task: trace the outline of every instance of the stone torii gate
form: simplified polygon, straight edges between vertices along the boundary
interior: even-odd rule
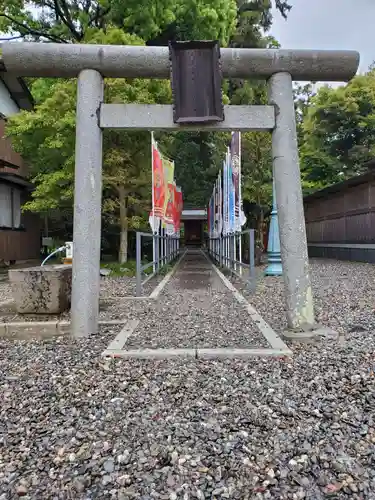
[[[313,302],[309,272],[307,245],[297,143],[297,139],[292,86],[292,81],[347,81],[355,75],[359,64],[359,53],[352,51],[329,51],[262,49],[220,49],[223,78],[263,79],[268,81],[269,106],[224,106],[225,120],[214,124],[182,125],[174,123],[172,105],[103,104],[103,78],[170,78],[169,48],[165,47],[89,45],[42,43],[8,43],[2,43],[2,55],[4,70],[17,76],[42,77],[78,78],[76,129],[74,214],[74,251],[71,316],[73,336],[84,336],[97,332],[99,311],[102,174],[102,128],[119,128],[133,130],[177,130],[258,131],[272,131],[273,171],[275,182],[280,231],[281,254],[284,274],[288,327],[314,326]]]

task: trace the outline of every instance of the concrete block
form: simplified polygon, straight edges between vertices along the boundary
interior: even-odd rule
[[[57,336],[68,335],[70,334],[70,322],[63,321],[65,322],[48,321],[44,322],[29,321],[27,322],[22,322],[0,323],[0,337],[21,340],[26,340],[33,339],[42,340],[51,339]]]
[[[36,267],[20,269],[14,269],[9,271],[9,279],[12,289],[13,296],[16,306],[17,312],[21,314],[59,314],[69,309],[71,300],[72,274],[72,267],[68,265],[52,265],[50,266]]]

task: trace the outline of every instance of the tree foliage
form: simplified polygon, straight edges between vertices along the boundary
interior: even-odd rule
[[[272,24],[272,0],[160,0],[153,2],[146,0],[86,0],[82,3],[75,0],[0,0],[0,29],[9,38],[19,38],[43,42],[166,45],[169,40],[218,39],[222,46],[243,47],[260,47],[277,46],[277,41],[264,35]],[[23,112],[9,120],[7,132],[12,138],[15,147],[30,165],[32,178],[36,186],[32,199],[24,208],[41,213],[66,214],[72,211],[74,164],[76,82],[72,80],[28,79],[36,104],[34,112]],[[148,133],[127,133],[107,130],[104,135],[103,209],[107,221],[119,225],[124,236],[130,228],[145,224],[151,196],[150,137]],[[209,198],[213,183],[220,168],[230,135],[199,132],[192,134],[182,132],[177,134],[159,134],[159,141],[165,153],[175,159],[177,182],[183,186],[185,200],[189,205],[204,206]],[[115,80],[106,80],[105,95],[106,102],[170,103],[170,88],[167,82],[141,80]],[[270,190],[267,186],[262,193],[261,183],[269,183],[269,168],[257,168],[254,162],[257,154],[269,160],[269,144],[263,135],[255,133],[246,136],[243,149],[246,176],[244,194],[251,200],[265,200]],[[233,104],[259,104],[265,102],[265,82],[230,81],[224,84],[224,98]],[[291,6],[285,0],[275,0],[275,4],[285,18]],[[120,260],[126,259],[126,242],[121,237]]]
[[[355,77],[348,85],[337,88],[323,87],[311,99],[302,121],[301,128],[301,145],[300,149],[302,169],[304,180],[318,187],[322,187],[363,172],[365,163],[374,157],[375,151],[375,70],[370,70],[367,74]]]
[[[31,166],[31,174],[36,187],[31,200],[24,208],[35,212],[44,213],[71,208],[73,196],[75,135],[75,112],[76,84],[75,80],[61,80],[50,82],[48,86],[37,79],[32,87],[37,97],[37,104],[34,112],[21,112],[8,120],[7,132],[12,138],[14,146]],[[104,133],[103,175],[104,195],[103,209],[110,221],[115,220],[120,223],[123,232],[127,232],[129,227],[139,227],[144,219],[145,212],[150,208],[151,178],[150,161],[150,137],[148,132],[127,133],[113,130]],[[164,81],[137,79],[107,79],[105,86],[105,101],[111,103],[116,102],[169,103],[171,95],[169,85]],[[117,29],[111,29],[105,34],[101,31],[97,32],[91,41],[103,43],[142,44],[142,40]]]
[[[0,0],[0,28],[6,37],[45,42],[166,45],[169,40],[218,39],[222,46],[253,48],[258,47],[279,47],[278,42],[268,35],[272,22],[272,7],[276,7],[286,19],[291,6],[286,0],[143,0],[87,0],[80,2],[72,0]],[[375,153],[375,69],[371,68],[367,74],[355,77],[347,86],[337,88],[323,87],[314,94],[311,84],[295,87],[296,117],[304,190],[311,191],[362,172],[366,161],[373,158]],[[38,212],[71,212],[73,192],[76,82],[72,80],[28,79],[36,104],[35,112],[22,112],[9,120],[7,130],[16,148],[30,165],[36,189],[26,208]],[[104,135],[104,176],[103,209],[108,222],[118,224],[123,235],[130,228],[145,224],[151,196],[150,137],[148,133],[127,133],[107,130]],[[174,134],[159,133],[157,137],[163,152],[175,160],[177,182],[182,185],[187,205],[204,206],[209,198],[214,181],[221,167],[230,134],[200,132]],[[253,132],[243,134],[242,147],[243,196],[246,203],[261,210],[272,201],[271,147],[269,135]],[[169,103],[171,98],[168,82],[137,80],[106,80],[106,102]],[[234,80],[224,81],[223,92],[226,102],[233,104],[266,104],[266,82]],[[124,259],[125,243],[121,238],[120,259]]]
[[[244,199],[258,206],[264,208],[268,206],[272,197],[272,168],[271,145],[271,138],[269,134],[265,134],[250,132],[242,134],[242,150],[247,153],[242,159],[242,175],[243,193]]]
[[[100,29],[105,30],[110,26],[114,26],[141,37],[146,41],[153,41],[160,44],[171,39],[219,39],[225,46],[236,29],[248,38],[253,25],[260,24],[266,31],[271,26],[272,20],[271,10],[272,4],[270,0],[257,0],[250,2],[246,0],[196,0],[159,0],[152,2],[148,0],[86,0],[82,2],[75,0],[1,0],[0,9],[0,30],[10,37],[32,40],[47,40],[60,43],[81,42],[93,31]],[[285,0],[275,0],[275,5],[285,18],[291,7]]]
[[[236,13],[236,0],[160,0],[153,2],[146,0],[88,0],[81,2],[74,0],[37,0],[32,2],[21,0],[1,0],[0,28],[3,33],[31,40],[47,40],[60,43],[82,42],[97,29],[106,30],[111,26],[117,27],[128,33],[134,34],[147,41],[164,37],[163,33],[173,34],[172,38],[186,39],[186,37],[218,38],[224,45],[235,29]]]

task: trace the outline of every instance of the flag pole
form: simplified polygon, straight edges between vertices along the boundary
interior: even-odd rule
[[[217,262],[218,260],[218,252],[219,254],[218,247],[218,238],[219,220],[219,216],[218,212],[219,208],[219,190],[218,179],[216,179],[215,184],[215,241],[215,258]]]
[[[239,253],[240,271],[240,275],[242,275],[242,227],[241,223],[242,219],[242,168],[241,160],[242,162],[241,147],[241,132],[239,132],[238,138],[239,148],[238,146],[239,164],[239,175],[238,184],[239,194],[238,192],[239,198],[239,204],[238,211],[239,225],[240,223],[239,230],[240,230],[239,237]]]
[[[218,204],[219,221],[218,230],[218,249],[219,255],[218,262],[219,260],[219,265],[222,266],[222,192],[221,175],[221,170],[219,171],[218,180],[219,195]]]
[[[212,240],[211,242],[212,232],[211,218],[212,216],[211,212],[212,208],[211,203],[212,193],[211,193],[209,201],[208,210],[209,208],[208,221],[208,226],[209,244],[209,252],[211,256],[211,248]]]
[[[228,192],[230,197],[231,203],[229,209],[229,220],[231,221],[230,226],[231,231],[231,235],[229,239],[229,246],[231,243],[231,238],[233,234],[233,243],[232,250],[233,248],[232,260],[231,264],[235,272],[237,270],[237,266],[235,262],[236,258],[236,248],[235,225],[235,188],[233,180],[233,169],[231,149],[232,148],[228,147],[228,156],[230,168],[229,167],[228,181],[229,187]]]
[[[224,238],[223,243],[224,265],[227,266],[227,258],[226,245],[227,227],[227,223],[226,219],[227,215],[227,198],[226,177],[226,157],[223,163],[223,232]]]
[[[156,271],[156,244],[155,239],[156,241],[155,234],[155,225],[156,221],[155,214],[155,208],[154,181],[154,160],[153,156],[154,138],[154,133],[155,132],[151,131],[151,150],[152,172],[152,200],[153,222],[153,226],[152,230],[153,234],[153,273],[157,272]]]
[[[230,262],[229,257],[230,259],[229,250],[230,249],[229,242],[229,167],[228,162],[229,164],[229,158],[228,149],[227,147],[226,158],[226,171],[225,175],[226,193],[226,219],[227,223],[226,236],[226,244],[225,242],[226,250],[226,263],[227,267],[230,267]]]

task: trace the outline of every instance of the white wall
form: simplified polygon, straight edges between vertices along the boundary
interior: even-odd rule
[[[19,109],[16,103],[12,99],[8,90],[2,81],[0,79],[0,113],[5,116],[7,117],[19,112]]]
[[[0,184],[0,227],[11,228],[19,228],[21,224],[21,191],[16,187],[6,184]]]

